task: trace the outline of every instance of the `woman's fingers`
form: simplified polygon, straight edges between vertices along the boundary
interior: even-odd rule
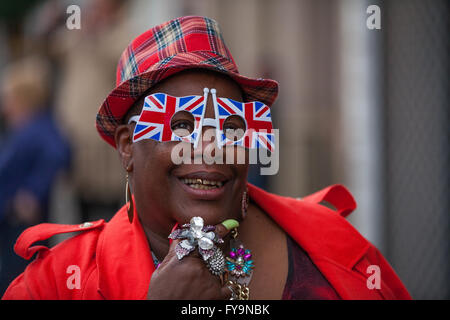
[[[228,219],[216,225],[215,224],[215,229],[214,231],[217,236],[217,237],[222,239],[225,238],[232,229],[238,227],[239,225],[238,221],[233,219]],[[170,256],[168,257],[173,257],[174,255],[177,259],[176,252],[176,246],[183,240],[179,239],[172,240],[171,238],[170,242],[169,251]],[[198,250],[194,250],[189,253],[189,256],[199,258],[201,258],[199,253]],[[178,226],[178,222],[173,228],[171,232],[171,233],[175,231]]]
[[[211,273],[199,252],[198,245],[188,254],[179,260],[177,254],[181,252],[189,245],[185,243],[179,244],[187,239],[175,239],[170,241],[168,253],[151,282],[151,289],[154,290],[148,297],[166,297],[168,288],[178,288],[174,292],[170,291],[168,296],[187,298],[192,296],[197,297],[203,297],[206,299],[230,299],[232,296],[232,292],[228,286],[221,283],[221,279]],[[214,231],[216,236],[223,239],[229,234],[231,230],[239,225],[238,221],[229,219],[217,224]],[[171,232],[179,232],[176,225]]]
[[[236,220],[232,219],[228,219],[216,225],[215,226],[215,232],[219,238],[225,238],[230,231],[234,228],[238,227],[240,223]],[[181,241],[178,239],[174,240],[170,239],[170,244],[169,251],[174,251],[175,246]],[[172,228],[171,233],[172,233],[178,228],[179,224],[178,223]]]
[[[216,229],[215,230],[216,234],[221,238],[223,238],[233,229],[239,226],[239,224],[237,220],[232,219],[228,219],[220,223],[215,226]]]
[[[201,258],[197,247],[193,250],[187,255],[181,259],[178,259],[178,257],[176,253],[176,246],[184,239],[174,239],[176,240],[171,240],[168,253],[166,257],[168,259],[172,259],[181,260],[187,257],[190,257]]]

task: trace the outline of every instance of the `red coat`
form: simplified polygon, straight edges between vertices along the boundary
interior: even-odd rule
[[[130,224],[124,206],[107,224],[104,219],[80,225],[60,225],[44,223],[25,230],[18,239],[14,248],[17,254],[28,260],[37,252],[37,256],[20,276],[15,279],[4,294],[3,299],[146,299],[150,278],[154,268],[149,246],[138,218]],[[268,193],[249,184],[249,194],[252,200],[276,221],[309,255],[312,260],[342,299],[411,299],[409,294],[391,267],[378,250],[356,231],[344,218],[357,206],[351,195],[342,185],[331,186],[300,200],[276,195]],[[34,242],[46,239],[56,234],[83,231],[76,236],[61,243],[50,249],[44,246],[31,246]],[[369,265],[377,265],[380,269],[381,288],[368,289],[367,282],[373,271],[368,272]],[[336,211],[319,204],[324,200],[334,205]],[[76,274],[80,282],[74,281]]]

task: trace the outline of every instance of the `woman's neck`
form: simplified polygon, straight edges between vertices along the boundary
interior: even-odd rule
[[[169,233],[166,235],[154,232],[149,228],[145,226],[143,226],[144,231],[145,233],[151,250],[159,261],[161,262],[167,254],[170,246],[168,237]]]

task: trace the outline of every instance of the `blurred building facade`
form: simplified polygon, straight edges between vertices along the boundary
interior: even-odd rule
[[[93,138],[78,155],[89,168],[78,172],[79,176],[71,182],[85,181],[83,197],[98,196],[110,208],[123,202],[124,176],[115,152],[98,138],[93,125],[94,116],[101,101],[113,87],[115,66],[121,52],[129,41],[152,26],[182,15],[204,15],[217,20],[241,73],[248,76],[273,78],[280,82],[280,94],[272,113],[275,127],[280,129],[280,169],[277,175],[253,179],[268,190],[287,196],[301,197],[333,183],[342,183],[348,187],[358,201],[358,208],[350,217],[350,222],[383,252],[415,299],[450,298],[450,241],[449,190],[448,79],[449,57],[448,53],[449,5],[445,0],[420,1],[416,0],[226,0],[136,0],[126,2],[122,12],[111,18],[109,26],[95,34],[86,29],[83,18],[93,8],[89,1],[70,1],[79,4],[82,14],[81,31],[64,30],[65,6],[60,4],[59,38],[52,38],[60,63],[58,92],[55,99],[59,107],[69,107],[68,128],[86,125],[79,134],[87,141]],[[381,29],[370,30],[366,26],[368,5],[377,5],[381,10]],[[76,38],[84,44],[75,44],[65,51],[62,44],[69,38]],[[59,197],[76,205],[69,187],[69,192]],[[99,167],[99,159],[113,159],[108,167]],[[12,58],[0,51],[1,65]],[[86,80],[70,82],[69,70],[73,76]],[[76,105],[84,105],[83,114],[77,112]],[[95,172],[103,173],[103,178],[96,177]],[[0,31],[0,40],[8,35]],[[105,210],[89,215],[96,217]],[[58,221],[68,218],[56,215]],[[91,86],[95,82],[97,90]]]

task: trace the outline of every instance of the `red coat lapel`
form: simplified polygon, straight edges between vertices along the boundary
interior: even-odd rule
[[[292,238],[296,240],[303,249],[307,251],[309,255],[328,258],[338,264],[351,269],[366,251],[369,245],[368,241],[360,235],[358,231],[347,221],[337,213],[330,209],[324,206],[319,206],[314,203],[276,195],[267,192],[250,184],[248,185],[250,198],[277,222]]]
[[[136,212],[132,224],[130,224],[125,206],[111,219],[107,225],[99,240],[97,250],[98,254],[97,258],[98,274],[98,290],[105,299],[145,299],[147,295],[151,275],[154,271],[154,267],[147,239]]]
[[[343,186],[337,185],[328,188],[313,195],[309,199],[302,200],[274,195],[249,184],[248,186],[250,198],[263,210],[269,215],[306,251],[312,260],[342,298],[347,299],[381,299],[380,293],[375,290],[368,290],[366,286],[366,278],[352,269],[368,251],[370,244],[354,227],[339,214],[347,215],[355,208],[356,204],[350,194]],[[333,204],[337,207],[337,212],[324,206],[316,204],[326,196],[329,201],[339,194],[339,199],[345,196],[348,200]],[[342,194],[345,190],[347,194]]]

